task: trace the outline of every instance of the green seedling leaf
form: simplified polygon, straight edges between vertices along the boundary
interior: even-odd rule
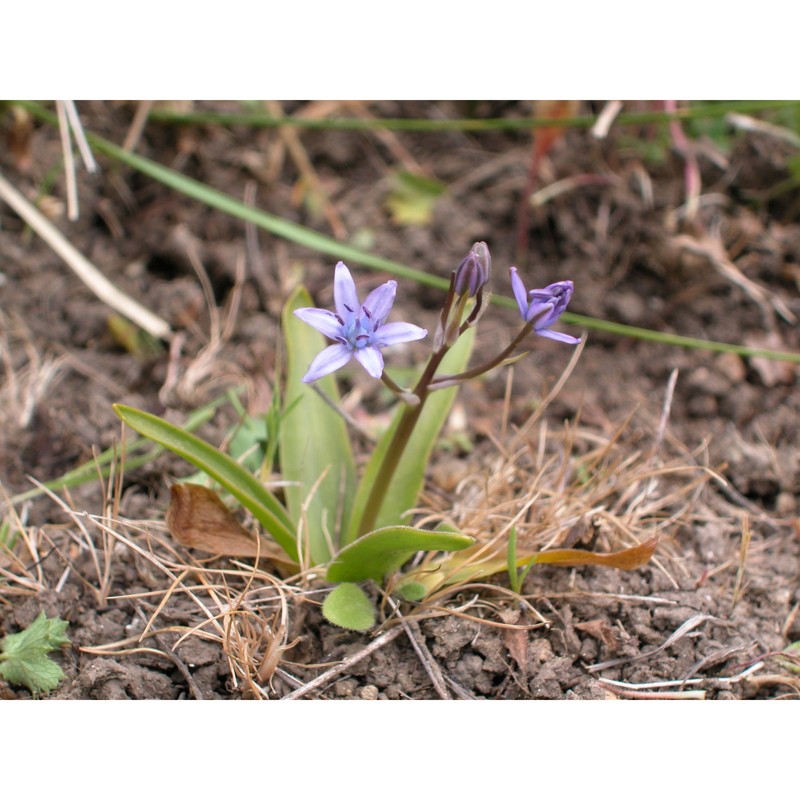
[[[66,621],[56,618],[48,619],[43,611],[27,629],[15,634],[10,634],[0,641],[0,677],[13,684],[26,686],[34,695],[52,691],[65,676],[63,670],[48,657],[49,653],[71,642],[64,634],[68,625]]]
[[[362,588],[353,583],[342,583],[333,589],[324,602],[322,608],[323,614],[328,621],[336,625],[350,630],[365,631],[374,626],[376,619],[376,611],[371,601]]]
[[[395,587],[394,593],[402,599],[408,602],[421,602],[428,593],[427,587],[423,583],[412,580],[407,581],[403,581]]]
[[[783,651],[787,657],[783,657],[779,656],[777,660],[784,667],[795,674],[800,675],[800,641],[795,641],[787,646]]]
[[[392,479],[390,487],[373,527],[378,528],[399,524],[407,511],[415,506],[422,487],[432,451],[449,414],[458,391],[458,386],[432,393],[426,400],[424,408],[403,453],[402,458]],[[368,500],[384,459],[392,443],[395,431],[406,408],[402,403],[395,413],[392,423],[377,443],[360,483],[354,500],[350,526],[345,544],[353,542],[358,536]],[[461,336],[442,361],[440,373],[456,374],[465,370],[472,351],[475,329],[471,328]]]
[[[320,333],[293,315],[293,310],[314,305],[306,289],[299,287],[291,296],[284,307],[282,321],[287,353],[286,388],[285,405],[293,411],[285,414],[280,430],[280,460],[282,477],[288,482],[285,491],[288,510],[294,523],[299,526],[302,519],[307,525],[308,545],[312,562],[316,564],[328,562],[331,558],[330,541],[337,542],[337,528],[346,529],[355,485],[355,467],[350,440],[344,418],[319,395],[311,385],[302,383],[302,379],[315,356],[329,344]],[[335,377],[328,375],[316,381],[314,385],[336,405],[340,399]]]
[[[421,530],[406,526],[392,526],[373,531],[360,538],[340,551],[327,569],[326,579],[333,582],[347,581],[378,580],[398,569],[414,554],[419,551],[453,551],[462,550],[474,544],[474,539],[464,534]]]
[[[134,430],[175,453],[196,466],[219,484],[249,510],[292,560],[296,562],[298,557],[293,525],[285,509],[270,491],[250,473],[232,458],[201,439],[151,414],[124,405],[116,404],[114,410],[124,423]]]
[[[257,416],[245,416],[232,438],[228,447],[231,456],[252,473],[260,470],[266,459],[268,436],[266,414]]]
[[[399,225],[416,225],[423,226],[429,224],[432,218],[436,201],[444,192],[446,188],[444,184],[437,180],[407,172],[401,171],[394,175],[393,188],[387,198],[386,203],[394,222]]]

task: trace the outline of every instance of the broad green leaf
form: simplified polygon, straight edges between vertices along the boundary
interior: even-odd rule
[[[334,588],[328,595],[323,603],[322,610],[324,616],[331,623],[350,630],[363,631],[370,629],[375,624],[376,612],[374,605],[361,587],[353,583],[342,583]]]
[[[429,460],[439,434],[447,419],[458,390],[458,386],[430,393],[423,410],[405,449],[375,523],[371,528],[378,528],[400,524],[403,514],[415,506],[423,484]],[[342,544],[348,544],[358,537],[369,496],[383,461],[393,441],[394,433],[408,407],[401,403],[390,426],[376,445],[357,490],[347,538]],[[439,374],[457,374],[466,368],[472,349],[474,338],[474,327],[461,336],[443,360],[439,370]]]
[[[291,296],[284,307],[282,321],[287,353],[285,399],[286,408],[294,407],[291,413],[285,415],[280,428],[280,461],[282,478],[288,482],[285,491],[289,513],[297,526],[303,518],[307,525],[306,533],[312,562],[316,564],[328,562],[331,556],[329,541],[337,548],[339,530],[346,530],[355,483],[355,468],[350,439],[343,417],[319,396],[316,389],[301,381],[312,360],[328,343],[321,334],[291,313],[297,308],[313,306],[313,302],[305,289],[300,287]],[[332,374],[315,381],[315,386],[335,404],[340,400],[337,384]]]
[[[452,551],[461,550],[474,544],[474,539],[464,534],[421,530],[406,526],[390,526],[366,534],[339,552],[327,569],[326,579],[333,582],[348,581],[352,582],[372,579],[380,581],[383,577],[399,568],[417,551]]]
[[[292,560],[297,561],[298,557],[293,525],[285,509],[269,490],[256,478],[232,458],[206,442],[156,416],[124,405],[116,404],[114,410],[124,423],[134,430],[175,453],[196,466],[223,487],[249,510]]]

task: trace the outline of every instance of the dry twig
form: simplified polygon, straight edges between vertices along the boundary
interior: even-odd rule
[[[0,174],[0,197],[8,203],[14,210],[67,264],[86,285],[96,294],[98,298],[155,337],[167,339],[171,336],[170,326],[162,319],[123,293],[115,286],[73,246],[59,230],[32,204],[7,181],[4,177]]]

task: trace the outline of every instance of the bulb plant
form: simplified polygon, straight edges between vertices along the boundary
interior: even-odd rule
[[[384,583],[406,600],[420,600],[444,582],[509,570],[518,589],[525,569],[541,561],[566,564],[595,563],[632,568],[652,556],[652,545],[620,559],[573,550],[517,555],[473,563],[467,555],[476,540],[453,528],[421,529],[409,525],[408,512],[415,507],[433,450],[461,384],[516,360],[523,354],[531,333],[575,346],[581,339],[553,329],[573,296],[573,282],[566,280],[528,291],[514,266],[509,271],[510,285],[520,313],[522,325],[509,344],[479,366],[469,366],[476,325],[489,304],[492,266],[488,245],[478,241],[451,274],[449,286],[433,335],[413,322],[389,321],[398,286],[390,279],[360,301],[354,279],[342,261],[335,265],[333,284],[334,310],[313,307],[307,291],[301,286],[289,298],[281,315],[286,348],[285,390],[280,411],[273,410],[283,491],[281,498],[234,459],[191,434],[140,410],[118,405],[114,409],[128,426],[186,458],[249,510],[283,552],[283,568],[287,562],[297,570],[314,568],[335,586],[326,599],[322,611],[331,622],[353,629],[364,630],[375,624],[376,610],[361,585],[366,581]],[[378,440],[361,475],[357,476],[351,439],[344,414],[336,413],[340,396],[334,373],[354,360],[398,399],[392,422]],[[397,344],[427,339],[431,342],[429,355],[412,386],[402,386],[386,372],[383,351]],[[423,570],[398,572],[420,550],[430,554]],[[272,543],[266,542],[261,552],[269,556]],[[448,557],[450,571],[441,569]]]

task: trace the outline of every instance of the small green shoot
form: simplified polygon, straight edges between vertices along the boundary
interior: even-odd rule
[[[65,675],[61,667],[49,658],[49,653],[71,642],[64,634],[69,623],[58,618],[48,619],[42,611],[35,621],[26,629],[18,633],[5,636],[0,642],[0,677],[12,684],[25,686],[35,695],[52,692]]]
[[[523,585],[526,577],[536,562],[532,559],[524,566],[520,570],[517,560],[517,529],[514,525],[509,532],[507,551],[507,562],[508,574],[511,590],[516,594],[521,594]]]
[[[800,675],[800,641],[795,641],[782,650],[787,655],[784,657],[780,655],[778,659],[782,666],[794,674]]]

